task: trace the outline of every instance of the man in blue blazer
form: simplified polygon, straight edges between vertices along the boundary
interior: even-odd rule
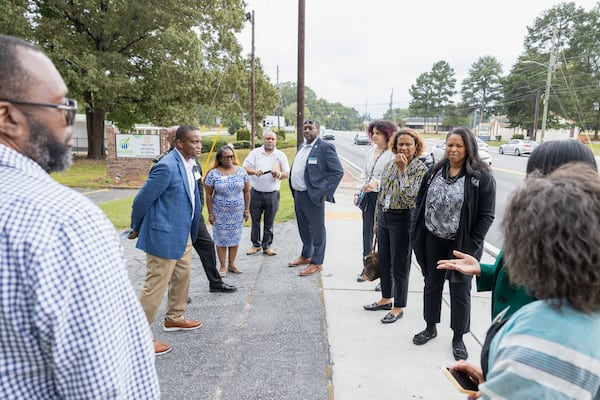
[[[150,324],[154,321],[163,296],[168,286],[167,310],[164,323],[164,330],[169,331],[198,329],[201,325],[201,321],[185,319],[184,314],[187,304],[192,253],[192,243],[196,240],[201,209],[198,188],[193,174],[194,160],[200,153],[202,140],[198,129],[189,125],[183,125],[177,129],[175,137],[176,148],[161,159],[152,169],[146,182],[133,201],[131,220],[131,239],[139,237],[136,246],[147,253],[147,273],[140,297],[140,301]],[[165,354],[171,350],[171,346],[154,340],[155,354]]]
[[[305,141],[296,154],[290,173],[290,187],[293,195],[298,228],[303,245],[301,256],[287,265],[291,267],[309,265],[298,275],[308,276],[321,271],[326,247],[326,233],[324,217],[325,201],[335,202],[334,194],[343,176],[343,170],[334,145],[319,139],[320,127],[317,121],[308,120],[303,122],[303,133]]]

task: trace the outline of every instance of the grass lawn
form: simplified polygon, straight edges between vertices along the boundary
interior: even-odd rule
[[[104,160],[88,160],[84,158],[75,158],[73,165],[69,170],[59,173],[52,173],[53,178],[60,183],[70,187],[78,187],[90,189],[99,189],[109,187],[113,184],[113,180],[106,177],[106,165]],[[133,196],[128,197],[104,203],[99,206],[109,218],[117,230],[125,229],[130,226],[131,205],[133,200]],[[288,180],[283,180],[280,192],[280,207],[276,217],[276,222],[283,222],[291,220],[295,218],[293,201],[289,186]],[[236,151],[239,163],[241,165],[249,153],[250,149],[241,149]],[[295,147],[282,149],[288,158],[290,165],[295,153]],[[204,167],[207,155],[203,153],[199,159],[202,166],[205,171]],[[203,207],[203,215],[208,222],[206,207]],[[250,226],[250,218],[245,225]],[[208,168],[212,166],[211,162]]]

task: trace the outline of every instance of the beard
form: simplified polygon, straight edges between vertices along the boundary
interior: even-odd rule
[[[72,162],[72,154],[70,150],[70,146],[66,144],[67,138],[63,144],[56,138],[53,132],[48,129],[36,118],[27,114],[27,119],[30,130],[30,136],[29,141],[25,150],[25,155],[32,159],[42,167],[47,173],[63,171],[71,166]]]

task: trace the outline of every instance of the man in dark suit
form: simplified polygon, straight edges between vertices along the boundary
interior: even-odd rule
[[[214,243],[207,229],[203,216],[200,215],[198,227],[198,234],[197,239],[193,242],[193,246],[200,258],[204,270],[209,283],[209,292],[218,292],[231,293],[238,289],[234,286],[223,282],[216,265],[216,256]],[[193,173],[197,183],[200,200],[200,210],[202,210],[204,203],[204,192],[202,180],[202,169],[197,157],[194,157],[194,164]],[[178,126],[173,126],[166,129],[167,137],[170,147],[167,151],[153,161],[157,163],[165,156],[175,148],[175,134]],[[191,302],[190,298],[187,303]],[[198,135],[201,132],[197,131]]]
[[[303,122],[303,133],[305,141],[296,154],[290,173],[290,187],[293,195],[298,228],[303,245],[301,256],[287,265],[291,267],[309,265],[298,275],[308,276],[321,271],[326,245],[326,233],[324,217],[325,201],[334,202],[334,193],[343,177],[343,170],[334,145],[319,138],[320,128],[318,122],[312,120],[308,120]]]
[[[176,148],[164,157],[152,169],[146,182],[133,201],[131,221],[132,232],[129,238],[139,237],[136,246],[147,253],[147,272],[140,298],[147,319],[150,324],[154,321],[163,296],[168,286],[167,309],[163,329],[169,331],[198,329],[202,325],[200,321],[185,319],[184,314],[187,306],[192,252],[192,243],[196,240],[201,209],[199,192],[193,175],[194,159],[201,153],[201,136],[195,127],[187,125],[178,128],[175,136]],[[172,350],[169,345],[155,341],[154,345],[156,354],[164,354]]]

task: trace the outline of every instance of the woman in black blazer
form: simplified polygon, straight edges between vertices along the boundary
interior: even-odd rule
[[[437,270],[437,260],[453,258],[452,251],[457,250],[469,254],[479,260],[482,256],[485,236],[493,221],[495,210],[495,180],[491,173],[487,164],[479,158],[476,138],[467,127],[454,128],[447,136],[445,156],[427,172],[424,178],[417,199],[417,212],[413,232],[413,249],[424,276],[424,318],[427,324],[426,329],[416,334],[413,339],[413,344],[422,345],[437,336],[436,324],[440,322],[442,292],[445,280],[449,281],[451,304],[451,328],[454,333],[452,343],[454,359],[466,359],[469,355],[461,337],[470,330],[470,293],[472,276],[453,270]]]

